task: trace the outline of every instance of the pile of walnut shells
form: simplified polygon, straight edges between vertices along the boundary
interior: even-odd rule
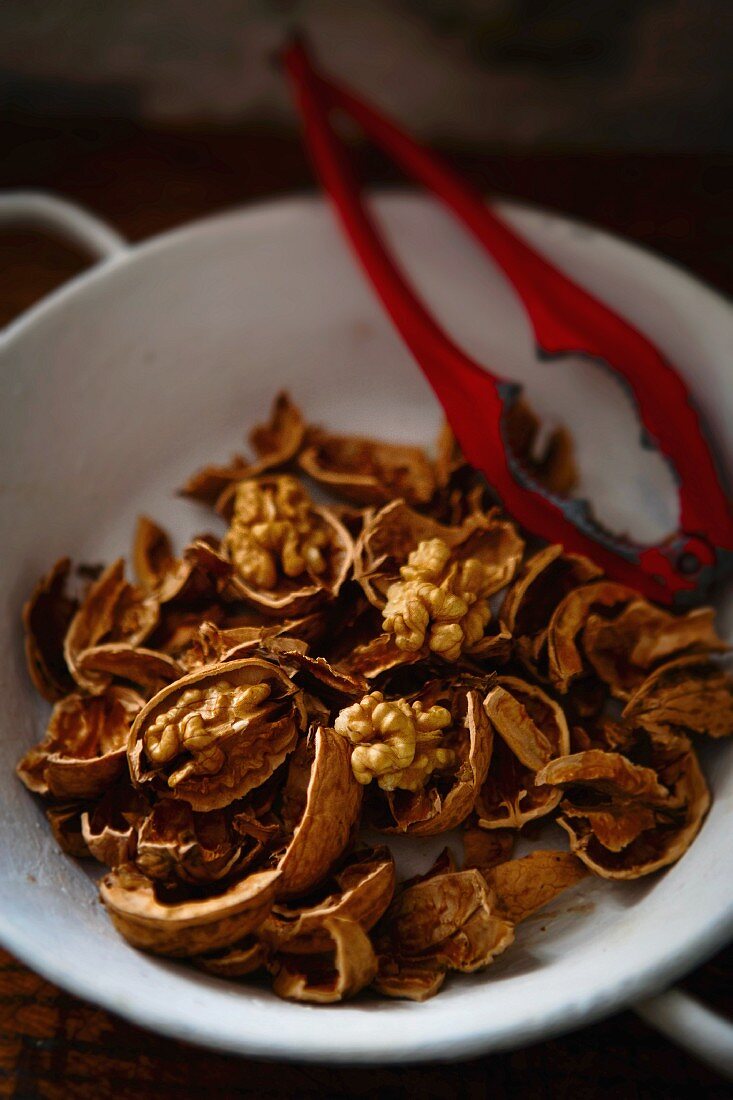
[[[45,738],[22,758],[17,771],[28,788],[44,800],[53,833],[65,851],[107,864],[100,895],[117,929],[136,948],[189,960],[211,974],[233,978],[268,972],[279,996],[316,1003],[339,1001],[369,986],[385,995],[423,1000],[439,990],[448,972],[480,970],[513,943],[515,925],[589,872],[607,879],[633,879],[674,863],[692,842],[709,806],[709,794],[693,745],[694,734],[720,738],[733,732],[733,682],[715,658],[724,649],[708,609],[675,616],[603,577],[592,563],[553,546],[528,548],[514,524],[489,503],[488,491],[444,431],[433,461],[422,450],[310,429],[285,394],[277,397],[269,420],[250,434],[257,457],[199,471],[183,493],[213,506],[228,525],[223,536],[199,536],[177,558],[165,533],[149,519],[140,520],[133,549],[134,583],[120,560],[102,571],[73,570],[61,560],[40,583],[24,610],[28,664],[34,683],[53,708]],[[463,866],[446,849],[426,875],[397,884],[390,848],[361,843],[360,830],[425,837],[462,829]],[[566,438],[559,435],[541,457],[526,455],[538,479],[564,492],[574,477]],[[515,842],[553,819],[566,831],[569,847],[512,858]],[[348,503],[330,507],[316,504],[307,486],[315,483]],[[522,407],[516,436],[533,441],[532,415]]]

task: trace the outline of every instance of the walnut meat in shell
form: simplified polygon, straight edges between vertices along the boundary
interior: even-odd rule
[[[128,751],[130,770],[134,782],[188,802],[195,811],[221,809],[265,782],[293,750],[306,719],[300,692],[275,662],[250,658],[207,667],[180,679],[157,694],[144,707],[131,730]]]
[[[235,568],[229,589],[235,597],[245,599],[269,614],[301,614],[328,597],[335,597],[346,579],[353,561],[353,544],[347,529],[330,509],[315,506],[302,485],[291,475],[240,481],[233,497],[230,528],[222,543],[223,552]]]

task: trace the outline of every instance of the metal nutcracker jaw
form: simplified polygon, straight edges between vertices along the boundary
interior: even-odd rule
[[[733,569],[733,514],[700,425],[699,416],[682,378],[643,334],[562,273],[496,216],[480,194],[368,104],[316,71],[301,42],[292,43],[282,57],[294,89],[313,163],[338,213],[347,236],[391,318],[433,388],[468,461],[483,472],[509,512],[531,533],[593,558],[609,576],[664,604],[689,604],[699,598],[710,583]],[[636,404],[646,440],[658,448],[674,470],[679,492],[680,530],[655,546],[642,546],[606,531],[585,502],[556,497],[532,480],[514,456],[507,443],[506,417],[521,388],[494,374],[465,354],[436,322],[389,251],[363,200],[344,148],[331,125],[331,114],[336,109],[352,117],[368,137],[440,199],[486,248],[507,275],[527,311],[542,359],[578,353],[603,361],[624,379]]]

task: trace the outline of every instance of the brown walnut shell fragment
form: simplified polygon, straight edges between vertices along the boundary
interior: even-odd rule
[[[279,872],[273,870],[257,872],[227,887],[222,893],[201,898],[181,896],[180,892],[167,890],[130,865],[124,865],[106,875],[100,883],[100,894],[116,928],[132,946],[157,954],[173,957],[192,956],[227,947],[255,931],[263,922],[272,907]]]
[[[558,822],[569,835],[571,849],[593,873],[608,879],[633,879],[655,872],[677,861],[684,853],[697,835],[710,804],[709,792],[694,750],[688,749],[679,762],[677,777],[667,805],[622,804],[618,815],[620,820],[615,829],[606,821],[593,820],[601,811],[574,805],[564,806]],[[611,801],[609,809],[611,816],[617,807]]]
[[[395,882],[395,867],[389,848],[356,851],[332,878],[319,888],[317,898],[309,898],[306,903],[289,905],[277,902],[259,932],[260,939],[274,951],[301,954],[326,953],[331,947],[332,939],[325,926],[326,921],[334,917],[351,920],[359,924],[365,931],[369,931],[385,912],[392,898]]]
[[[238,481],[248,477],[257,476],[287,465],[295,459],[303,443],[306,429],[301,414],[285,392],[280,392],[275,399],[268,422],[255,427],[250,434],[250,441],[258,456],[256,460],[250,461],[236,454],[228,464],[207,466],[191,476],[180,491],[182,495],[213,505]]]
[[[567,693],[572,683],[587,671],[586,660],[578,645],[578,638],[592,612],[597,609],[609,609],[630,603],[638,599],[638,595],[632,588],[609,581],[602,580],[571,591],[562,599],[553,612],[548,628],[547,639],[549,676],[554,687],[562,693]]]
[[[379,961],[379,970],[374,985],[377,990],[389,996],[423,1000],[437,992],[442,982],[442,975],[449,970],[472,972],[486,967],[514,941],[513,925],[496,912],[494,898],[482,874],[474,869],[433,874],[406,887],[396,898],[375,931],[374,938]]]
[[[346,849],[359,818],[363,790],[354,777],[350,761],[350,749],[348,743],[332,729],[320,726],[301,742],[291,758],[283,796],[282,813],[285,825],[291,832],[291,839],[277,863],[280,879],[278,885],[278,899],[302,895],[323,880]]]
[[[64,639],[77,607],[77,602],[66,595],[66,583],[71,564],[67,557],[59,560],[39,582],[23,609],[23,624],[25,632],[25,649],[28,668],[32,681],[41,695],[50,702],[55,702],[73,690],[74,683],[64,657]]]
[[[195,811],[221,809],[265,782],[292,751],[306,719],[301,699],[295,685],[275,663],[263,659],[251,658],[206,667],[187,676],[162,690],[147,703],[131,730],[128,745],[130,771],[134,782],[188,802]]]
[[[418,447],[384,442],[359,436],[335,435],[319,430],[310,433],[307,446],[299,456],[300,468],[318,483],[338,495],[358,505],[383,505],[399,497],[412,506],[427,505],[434,495],[436,484],[433,468],[424,451]]]
[[[85,650],[107,642],[123,642],[133,647],[139,646],[152,633],[159,619],[159,603],[154,595],[145,593],[125,580],[123,559],[119,559],[105,570],[90,587],[81,605],[71,621],[64,642],[65,660],[77,684],[89,693],[102,692],[109,682],[109,676],[103,673],[82,670],[79,661]]]
[[[590,787],[610,796],[653,803],[664,803],[670,792],[659,782],[656,772],[651,768],[635,764],[621,754],[594,749],[586,751],[552,760],[537,773],[536,783],[565,787],[579,784]]]
[[[261,969],[267,964],[269,957],[268,949],[255,935],[251,935],[241,942],[218,951],[194,957],[191,961],[200,969],[218,977],[233,979],[245,977]]]
[[[140,516],[137,523],[133,544],[132,558],[134,570],[140,585],[147,590],[153,590],[159,586],[176,565],[170,539],[165,530],[152,520],[145,516]]]
[[[551,901],[566,889],[575,885],[587,875],[587,869],[575,855],[565,851],[537,850],[524,857],[499,863],[486,874],[487,883],[495,891],[498,909],[515,925]]]
[[[687,656],[662,665],[643,682],[629,700],[623,712],[623,717],[626,723],[663,736],[682,734],[704,734],[715,739],[731,735],[733,731],[733,676],[721,666],[700,656]]]
[[[463,864],[463,869],[475,868],[487,877],[492,868],[501,863],[510,860],[516,840],[516,835],[512,829],[493,829],[489,831],[469,824],[462,834],[464,855]]]
[[[494,750],[488,775],[476,801],[476,813],[479,826],[486,829],[507,828],[520,828],[528,822],[551,813],[560,802],[560,792],[534,782],[536,775],[552,758],[566,756],[570,748],[570,735],[566,719],[561,707],[539,688],[514,677],[499,677],[484,701],[484,708],[495,731]]]
[[[181,559],[175,559],[167,572],[161,577],[155,590],[158,599],[161,604],[189,605],[222,600],[228,591],[233,571],[231,565],[213,544],[203,539],[194,539],[184,550]]]
[[[143,699],[132,689],[121,686],[112,686],[103,695],[87,697],[77,693],[66,697],[54,706],[45,737],[41,743],[25,755],[18,765],[17,773],[29,790],[42,796],[71,799],[93,799],[99,797],[114,784],[125,769],[125,749],[133,721],[144,705]]]
[[[728,648],[715,631],[713,609],[700,608],[683,615],[673,615],[641,599],[627,605],[617,617],[610,619],[594,614],[589,616],[582,634],[583,649],[595,672],[617,698],[627,699],[645,679],[651,667],[686,653],[705,653],[720,652]]]
[[[83,858],[89,858],[91,854],[84,839],[82,826],[83,812],[78,802],[65,805],[49,807],[46,811],[46,816],[55,839],[64,853],[78,859]]]
[[[268,616],[302,616],[313,610],[320,604],[338,595],[352,568],[354,550],[353,541],[346,527],[337,517],[333,509],[314,505],[303,485],[288,474],[241,481],[231,499],[230,528],[222,543],[223,553],[234,569],[227,591],[231,598],[246,601]]]
[[[106,674],[110,680],[119,679],[131,682],[150,691],[156,692],[166,685],[180,678],[183,674],[183,670],[177,661],[162,652],[142,647],[136,647],[124,642],[118,642],[99,645],[85,650],[78,656],[77,669],[84,675],[97,673]]]
[[[452,715],[452,726],[441,732],[440,745],[451,754],[450,762],[427,775],[415,790],[396,787],[386,790],[371,800],[370,824],[386,834],[405,834],[415,836],[434,836],[457,827],[467,818],[473,809],[477,795],[486,779],[492,753],[493,737],[491,727],[483,708],[479,691],[434,687],[430,686],[419,695],[423,707],[442,706]],[[415,759],[406,772],[419,772],[420,757],[425,748],[418,742]]]
[[[110,788],[93,808],[83,813],[81,817],[81,834],[89,854],[111,869],[133,861],[137,844],[137,833],[141,823],[150,811],[149,805],[143,795],[130,785],[129,780],[125,775],[114,787]]]
[[[252,838],[238,834],[226,811],[217,810],[196,814],[187,803],[170,798],[164,798],[157,802],[138,827],[135,860],[136,867],[150,878],[168,882],[178,880],[192,884],[216,882],[235,872],[240,875],[244,867],[251,865],[256,857],[264,852],[264,846]]]
[[[509,632],[515,637],[518,654],[523,662],[535,672],[541,671],[546,657],[547,628],[553,612],[564,596],[574,589],[599,578],[603,573],[594,563],[582,556],[563,553],[561,545],[551,545],[538,552],[525,562],[519,574],[508,590],[500,611],[500,617]]]
[[[369,938],[358,922],[337,917],[324,919],[323,930],[331,939],[331,950],[322,954],[280,954],[271,966],[274,975],[273,990],[278,996],[295,1001],[318,1004],[335,1003],[352,997],[371,983],[377,971],[377,960]]]

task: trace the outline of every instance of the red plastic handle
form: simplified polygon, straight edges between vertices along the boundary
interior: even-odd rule
[[[715,561],[714,547],[733,548],[733,519],[684,383],[644,336],[554,268],[493,214],[480,195],[373,109],[314,70],[301,44],[295,43],[285,53],[285,64],[295,89],[314,165],[340,216],[349,239],[394,322],[433,387],[470,463],[482,469],[510,512],[530,531],[595,559],[610,576],[641,589],[652,598],[669,603],[677,593],[695,589],[693,573],[711,575]],[[491,374],[464,353],[440,327],[411,288],[366,209],[343,148],[330,125],[330,112],[336,107],[352,116],[372,139],[446,203],[501,264],[525,304],[542,349],[551,354],[574,351],[603,358],[630,382],[647,432],[655,436],[679,475],[681,516],[685,534],[659,547],[638,548],[597,528],[582,504],[559,501],[522,480],[503,443],[502,420],[507,401],[518,389]],[[679,567],[684,553],[695,568],[689,572]]]

